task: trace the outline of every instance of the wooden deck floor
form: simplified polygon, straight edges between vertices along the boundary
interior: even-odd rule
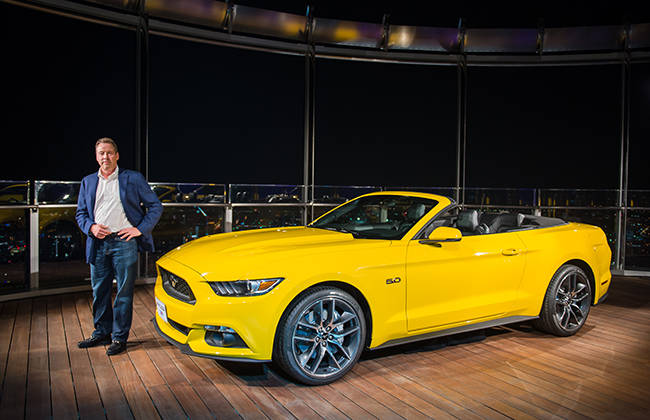
[[[131,341],[126,353],[109,359],[104,348],[78,349],[75,343],[92,332],[90,294],[85,293],[0,303],[0,417],[4,419],[31,418],[91,419],[164,418],[282,418],[377,418],[381,419],[420,418],[521,418],[648,418],[650,406],[650,279],[614,278],[609,301],[593,309],[586,326],[577,336],[561,339],[533,331],[526,326],[488,329],[486,339],[459,345],[457,336],[367,354],[345,379],[323,387],[307,387],[291,383],[267,365],[226,364],[203,358],[186,356],[157,336],[150,321],[154,308],[151,285],[137,288]]]

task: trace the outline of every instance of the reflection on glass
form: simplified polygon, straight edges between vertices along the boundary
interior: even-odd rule
[[[627,197],[629,207],[650,207],[650,190],[628,190]]]
[[[390,25],[388,45],[389,49],[400,49],[448,52],[454,52],[458,50],[458,30],[454,28],[445,28],[423,27],[396,25]]]
[[[380,191],[380,187],[368,186],[320,186],[316,185],[314,189],[314,203],[333,204],[340,204],[364,194]]]
[[[27,288],[28,284],[26,267],[28,259],[26,220],[27,215],[26,210],[20,209],[0,209],[0,293],[11,292]]]
[[[89,279],[89,268],[85,261],[85,237],[78,227],[75,218],[76,208],[41,208],[39,212],[39,280],[41,288],[46,288],[68,286],[86,283]]]
[[[250,7],[239,5],[234,5],[234,19],[232,27],[233,31],[285,38],[297,40],[303,40],[305,35],[305,28],[307,20],[306,16],[297,15],[281,12]]]
[[[324,214],[335,208],[337,206],[333,205],[329,206],[330,205],[323,205],[321,206],[313,206],[313,217],[309,222],[315,220]]]
[[[517,208],[497,207],[499,206],[493,207],[482,207],[478,205],[463,205],[462,208],[465,209],[475,209],[479,210],[479,215],[481,212],[500,213],[518,213],[526,215],[530,215],[534,214],[534,210],[532,207],[528,208]]]
[[[234,231],[272,227],[293,226],[299,226],[303,224],[302,219],[303,207],[295,206],[284,206],[282,207],[237,207],[233,209],[233,217],[232,230]]]
[[[155,268],[155,261],[167,252],[176,247],[199,237],[223,232],[224,208],[214,206],[192,206],[176,207],[166,206],[160,219],[153,232],[154,244],[156,251],[152,253],[148,253],[146,259],[146,276],[152,277],[156,275]]]
[[[382,37],[383,26],[379,24],[320,18],[314,18],[314,27],[312,36],[314,41],[318,43],[328,43],[341,45],[373,48],[377,46]]]
[[[464,193],[466,204],[477,205],[493,205],[516,206],[535,206],[535,201],[536,193],[534,189],[518,189],[496,188],[492,189],[484,188],[466,188]]]
[[[650,211],[628,210],[627,214],[626,235],[625,260],[625,270],[650,270]]]
[[[80,187],[80,182],[58,182],[36,181],[36,200],[37,204],[76,204],[78,200],[78,195]]]
[[[28,204],[28,181],[0,181],[0,205],[10,205],[14,204],[18,205],[23,204],[23,205]]]
[[[588,224],[600,227],[604,232],[607,238],[608,243],[612,252],[612,266],[615,262],[614,257],[616,250],[616,230],[617,210],[601,210],[565,209],[542,209],[542,216],[557,217],[569,222],[575,222]]]
[[[543,52],[550,52],[582,51],[599,50],[616,50],[620,49],[620,39],[622,39],[623,26],[611,26],[572,27],[556,28],[545,28],[544,33]]]
[[[618,190],[600,190],[588,189],[580,190],[558,189],[543,189],[539,191],[541,206],[562,206],[585,207],[613,207],[617,206],[618,198]]]
[[[467,52],[490,53],[535,53],[537,46],[537,39],[538,31],[535,29],[521,29],[511,28],[507,29],[487,28],[474,28],[466,30],[466,44],[465,49]]]
[[[190,22],[215,27],[223,24],[227,9],[225,2],[221,2],[210,0],[149,0],[145,2],[145,9],[147,13],[153,16]]]
[[[264,184],[230,184],[230,199],[232,203],[299,203],[303,201],[303,185],[286,185]]]
[[[148,183],[152,189],[162,203],[225,203],[225,184],[202,184],[180,183],[171,184],[165,183]]]

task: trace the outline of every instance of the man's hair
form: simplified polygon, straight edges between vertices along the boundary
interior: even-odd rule
[[[115,151],[115,153],[118,153],[118,149],[117,145],[113,139],[106,137],[105,137],[98,139],[95,145],[95,150],[100,144],[104,143],[112,145]]]

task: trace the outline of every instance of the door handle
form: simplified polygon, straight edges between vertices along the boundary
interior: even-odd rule
[[[506,256],[513,256],[521,254],[519,249],[511,248],[507,248],[509,249],[504,249],[502,250],[502,254]]]

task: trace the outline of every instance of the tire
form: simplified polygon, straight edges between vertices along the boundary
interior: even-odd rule
[[[559,336],[570,336],[578,332],[585,323],[591,307],[592,293],[588,277],[582,269],[572,264],[565,264],[558,269],[551,280],[544,298],[540,318],[534,321],[534,326],[543,331]]]
[[[322,385],[330,383],[344,376],[358,360],[365,346],[366,334],[366,326],[364,314],[358,302],[349,294],[339,289],[331,287],[316,287],[307,290],[297,297],[287,309],[280,320],[276,334],[273,360],[285,373],[297,381],[309,385]]]

